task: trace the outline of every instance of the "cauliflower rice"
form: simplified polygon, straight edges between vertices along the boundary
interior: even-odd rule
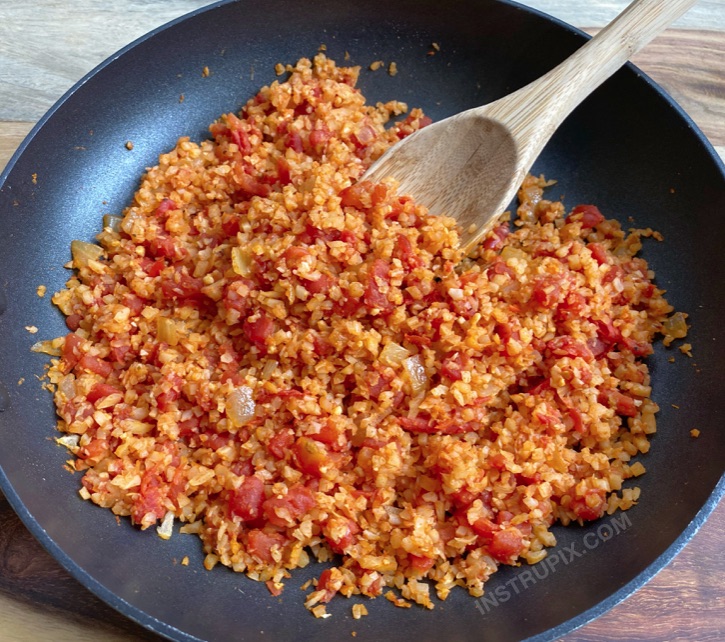
[[[622,482],[645,471],[632,457],[648,451],[656,414],[645,357],[656,334],[680,328],[644,260],[635,256],[647,231],[624,231],[591,204],[566,211],[562,203],[544,199],[545,179],[528,177],[519,191],[520,206],[512,223],[504,218],[471,257],[461,255],[454,220],[432,216],[407,196],[396,194],[394,181],[374,185],[356,180],[391,144],[430,122],[420,111],[395,101],[370,107],[356,87],[358,68],[339,68],[322,54],[288,68],[289,78],[264,88],[236,115],[227,113],[211,126],[212,139],[198,144],[184,138],[147,173],[123,218],[107,217],[97,245],[73,242],[74,276],[53,299],[67,317],[69,334],[43,346],[57,356],[50,368],[63,444],[73,452],[72,468],[83,473],[81,495],[146,529],[155,525],[163,538],[171,535],[174,519],[203,540],[207,569],[219,562],[266,584],[276,596],[291,572],[315,559],[337,563],[323,572],[305,603],[319,617],[334,594],[385,596],[401,607],[414,602],[432,609],[431,587],[441,600],[458,584],[477,597],[500,564],[538,563],[556,541],[549,528],[556,522],[587,521],[633,506],[640,492]]]

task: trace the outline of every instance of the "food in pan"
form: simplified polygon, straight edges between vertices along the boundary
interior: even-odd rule
[[[638,251],[651,230],[623,230],[591,204],[567,210],[561,202],[545,198],[546,179],[529,177],[519,191],[520,206],[511,220],[504,218],[471,257],[462,256],[453,220],[430,215],[389,181],[376,185],[357,179],[390,145],[431,121],[398,101],[368,106],[356,85],[358,68],[339,68],[322,54],[289,68],[289,78],[264,88],[237,114],[226,114],[210,126],[211,139],[197,144],[184,137],[148,171],[123,217],[107,217],[98,245],[76,241],[72,248],[75,275],[53,299],[66,316],[69,333],[49,345],[59,353],[50,368],[63,443],[73,452],[72,468],[82,474],[82,496],[168,538],[175,522],[202,539],[208,569],[219,562],[263,582],[277,595],[292,570],[318,560],[335,562],[321,574],[305,603],[319,617],[334,594],[385,595],[397,604],[433,606],[432,588],[441,600],[458,584],[477,597],[500,564],[538,563],[556,541],[549,528],[556,522],[587,521],[633,506],[640,492],[623,482],[645,472],[635,455],[647,452],[656,424],[646,357],[657,334],[677,336],[686,330],[683,315],[674,315]]]

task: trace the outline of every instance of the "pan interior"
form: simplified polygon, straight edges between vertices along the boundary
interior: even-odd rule
[[[33,340],[65,334],[62,316],[34,292],[40,283],[57,292],[70,274],[63,268],[71,239],[92,240],[105,213],[119,213],[128,203],[142,173],[182,135],[203,139],[207,125],[223,112],[235,110],[261,86],[275,80],[274,65],[312,56],[323,43],[332,59],[363,65],[360,86],[369,101],[400,99],[438,119],[500,97],[541,75],[583,44],[583,36],[550,19],[509,2],[403,0],[391,2],[346,3],[272,0],[264,3],[224,2],[150,35],[105,64],[67,95],[32,135],[1,178],[0,203],[0,481],[4,492],[31,530],[76,577],[113,606],[151,629],[178,640],[307,639],[322,634],[332,639],[352,633],[391,640],[402,626],[410,639],[551,639],[611,606],[654,573],[692,533],[719,498],[725,451],[722,410],[714,401],[725,391],[717,369],[725,360],[718,334],[725,296],[723,223],[712,215],[725,209],[725,183],[722,167],[692,123],[648,80],[631,67],[618,72],[574,113],[547,147],[533,170],[560,181],[551,191],[568,205],[595,202],[607,216],[660,230],[666,242],[647,242],[643,252],[673,306],[690,314],[694,362],[659,347],[651,359],[656,401],[660,404],[659,431],[646,458],[640,506],[583,528],[556,529],[558,544],[549,556],[561,562],[543,568],[504,568],[488,583],[488,599],[477,601],[458,589],[432,613],[397,609],[384,599],[368,605],[372,616],[354,622],[347,600],[332,601],[330,621],[315,620],[304,608],[300,585],[321,571],[316,565],[295,573],[280,598],[271,598],[265,587],[222,568],[204,572],[199,541],[178,535],[167,543],[77,498],[79,479],[62,469],[65,452],[53,442],[53,402],[34,377],[43,375],[44,358],[28,351]],[[397,76],[366,69],[373,60],[396,61]],[[25,325],[40,327],[39,336],[28,337]],[[700,427],[701,437],[693,441],[688,431]],[[603,537],[602,526],[607,524],[614,536]],[[189,555],[188,568],[174,562]],[[434,41],[441,49],[428,55]]]

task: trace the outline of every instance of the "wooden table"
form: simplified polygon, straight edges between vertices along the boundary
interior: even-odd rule
[[[145,2],[127,2],[123,0],[76,0],[70,4],[53,0],[0,1],[0,168],[5,164],[30,128],[74,82],[113,52],[158,25],[208,3],[202,0],[149,0]],[[101,602],[74,580],[41,548],[20,522],[0,494],[0,639],[6,642],[129,642],[133,640],[160,640]],[[723,503],[680,555],[644,588],[599,619],[564,638],[568,641],[627,640],[696,640],[700,642],[725,640],[725,535],[725,507]],[[700,0],[697,6],[633,60],[676,98],[725,158],[725,0]],[[625,1],[590,0],[586,3],[569,0],[528,0],[528,4],[593,32],[607,22],[625,5]]]

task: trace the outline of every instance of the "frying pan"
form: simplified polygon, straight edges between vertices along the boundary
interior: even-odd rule
[[[274,80],[274,64],[313,55],[323,42],[333,59],[366,66],[374,60],[397,61],[398,75],[364,71],[359,85],[370,101],[399,99],[423,108],[434,120],[497,98],[540,76],[580,46],[586,36],[560,22],[508,1],[373,0],[365,3],[341,3],[335,0],[223,2],[192,14],[146,36],[108,60],[67,93],[29,135],[0,177],[0,310],[0,454],[0,487],[31,532],[79,581],[118,610],[152,630],[175,640],[287,640],[360,638],[435,640],[552,640],[604,612],[646,582],[680,550],[706,518],[725,490],[725,435],[721,404],[725,389],[719,369],[725,361],[719,331],[725,310],[724,245],[725,169],[693,122],[652,82],[631,65],[618,73],[578,108],[552,140],[533,169],[561,182],[551,191],[570,205],[592,201],[607,215],[662,231],[665,243],[646,242],[643,252],[673,306],[689,313],[697,366],[660,346],[649,360],[660,414],[651,452],[642,458],[649,472],[636,481],[642,490],[641,502],[631,510],[582,527],[554,528],[558,542],[545,565],[501,569],[487,585],[487,598],[478,601],[458,589],[432,613],[417,608],[398,610],[384,599],[366,603],[372,615],[356,622],[350,618],[351,600],[333,600],[330,620],[316,620],[304,609],[300,584],[322,572],[319,564],[296,572],[279,598],[272,598],[264,586],[223,568],[204,571],[199,540],[176,534],[168,543],[78,498],[79,479],[61,467],[68,454],[54,443],[54,408],[49,394],[36,382],[47,359],[28,351],[35,338],[51,338],[65,333],[62,315],[34,291],[40,283],[57,292],[67,278],[70,240],[91,240],[100,228],[102,213],[119,212],[127,205],[143,171],[181,135],[205,138],[207,125],[224,111],[237,110],[260,86]],[[34,339],[23,328],[31,324],[41,329]],[[695,425],[703,431],[696,441],[688,433]],[[426,55],[432,42],[440,43],[439,53]],[[188,555],[189,567],[173,563]]]

